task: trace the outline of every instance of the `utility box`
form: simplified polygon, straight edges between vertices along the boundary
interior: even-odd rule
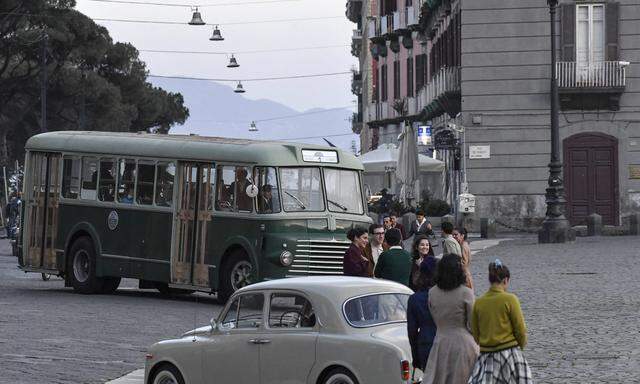
[[[476,203],[476,199],[475,195],[468,193],[464,193],[459,195],[458,200],[459,198],[459,212],[464,213],[475,213]]]

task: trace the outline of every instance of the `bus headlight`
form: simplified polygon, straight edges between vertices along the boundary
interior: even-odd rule
[[[287,267],[292,265],[294,258],[294,257],[293,253],[287,250],[286,250],[281,253],[280,257],[280,261],[282,265]]]

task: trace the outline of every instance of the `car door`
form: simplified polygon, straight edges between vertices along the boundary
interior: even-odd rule
[[[217,328],[205,342],[202,365],[203,369],[204,383],[217,384],[223,383],[246,384],[253,384],[260,383],[259,366],[260,351],[264,322],[264,293],[246,293],[235,297],[227,307],[224,313],[219,319]]]
[[[316,343],[318,336],[318,322],[310,301],[302,294],[295,292],[270,292],[267,297],[268,315],[265,329],[261,336],[263,342],[260,347],[260,368],[261,384],[305,384],[316,359]]]

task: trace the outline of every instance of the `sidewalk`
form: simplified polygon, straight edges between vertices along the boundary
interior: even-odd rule
[[[132,372],[126,375],[114,380],[106,382],[106,384],[143,384],[144,378],[144,369],[140,369]]]

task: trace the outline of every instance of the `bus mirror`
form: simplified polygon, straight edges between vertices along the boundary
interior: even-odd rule
[[[253,184],[252,184],[248,186],[247,187],[245,191],[248,197],[254,198],[258,196],[259,191],[257,187]]]

